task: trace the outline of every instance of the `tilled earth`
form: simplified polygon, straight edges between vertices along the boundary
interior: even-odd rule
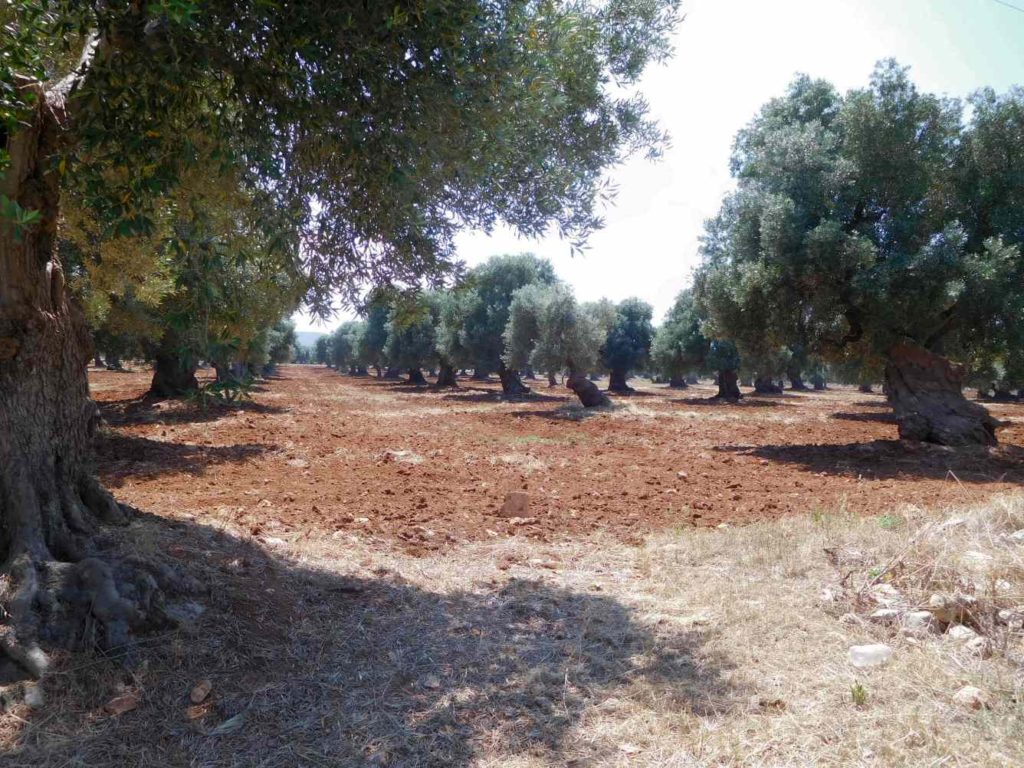
[[[635,380],[636,394],[616,398],[613,410],[583,411],[566,389],[535,381],[535,396],[511,402],[501,399],[499,384],[464,380],[458,390],[442,391],[367,378],[350,378],[318,366],[283,366],[278,376],[261,384],[245,404],[200,410],[193,402],[145,400],[149,374],[90,371],[92,387],[107,422],[98,450],[99,475],[121,500],[156,515],[236,525],[271,543],[322,535],[397,545],[413,554],[442,550],[456,543],[513,535],[546,540],[604,530],[630,541],[657,528],[733,524],[794,514],[885,513],[904,505],[966,504],[1024,484],[1024,405],[991,405],[994,414],[1007,422],[997,449],[954,449],[901,443],[883,397],[844,387],[770,397],[749,396],[736,406],[709,401],[714,389],[705,384],[679,391]],[[506,492],[526,489],[531,500],[527,516],[508,519],[500,515]]]

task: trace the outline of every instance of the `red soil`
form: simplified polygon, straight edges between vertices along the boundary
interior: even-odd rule
[[[906,504],[934,506],[975,501],[1024,484],[1024,405],[991,406],[996,416],[1009,421],[997,449],[955,449],[900,443],[883,397],[842,388],[772,397],[747,397],[738,405],[711,403],[707,384],[680,391],[647,385],[631,397],[616,397],[616,410],[583,413],[567,390],[536,382],[538,399],[502,402],[498,385],[465,381],[459,390],[441,392],[371,379],[350,378],[319,367],[285,366],[277,378],[262,384],[249,403],[202,412],[190,403],[143,400],[149,374],[93,371],[89,377],[109,425],[98,446],[98,471],[120,500],[152,513],[236,524],[266,538],[325,532],[400,543],[411,552],[426,552],[460,541],[513,534],[542,538],[605,529],[629,539],[657,527],[737,523],[792,514],[849,512],[880,514]],[[530,495],[529,518],[508,520],[499,515],[506,491],[526,488]]]

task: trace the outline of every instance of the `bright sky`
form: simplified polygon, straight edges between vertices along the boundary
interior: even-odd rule
[[[471,267],[494,254],[529,251],[551,260],[559,276],[573,286],[579,300],[637,296],[653,304],[659,322],[678,291],[689,284],[703,222],[717,211],[721,198],[732,186],[727,164],[733,136],[767,100],[782,93],[798,71],[829,80],[842,91],[865,85],[876,61],[889,56],[910,67],[912,78],[922,90],[961,97],[984,85],[1000,91],[1024,82],[1024,0],[1005,0],[1019,11],[995,0],[682,0],[685,17],[676,34],[676,53],[669,63],[648,72],[640,87],[650,102],[652,114],[671,135],[672,146],[658,162],[638,158],[610,171],[619,193],[605,213],[605,228],[593,234],[584,255],[571,256],[569,245],[554,235],[540,240],[524,240],[504,228],[493,233],[466,232],[458,239],[459,255]],[[299,330],[329,330],[337,321],[319,327],[302,314],[295,317]]]

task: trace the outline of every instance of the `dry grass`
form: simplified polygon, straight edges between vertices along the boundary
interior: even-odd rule
[[[1024,526],[1024,498],[1018,495],[963,510],[905,510],[872,519],[825,513],[739,528],[664,532],[635,547],[602,536],[550,544],[516,538],[463,546],[432,558],[415,558],[375,547],[350,534],[258,542],[235,529],[147,518],[128,531],[149,552],[181,557],[211,589],[200,600],[208,609],[192,628],[149,640],[144,664],[127,673],[107,660],[72,657],[46,685],[46,704],[39,712],[15,711],[0,720],[4,766],[476,766],[526,768],[545,766],[835,766],[946,765],[1003,766],[1024,764],[1024,711],[1020,677],[1021,633],[998,620],[998,608],[1022,603],[1024,545],[1006,535]],[[942,635],[918,638],[862,618],[876,606],[864,596],[880,583],[890,583],[911,607],[937,591],[975,595],[980,626],[997,646],[990,659],[971,656]],[[846,660],[850,644],[882,641],[895,647],[890,664],[873,670],[854,670]],[[975,712],[953,703],[953,693],[967,683],[986,690],[992,706]],[[102,705],[123,689],[140,694],[139,709],[113,718]],[[203,676],[213,681],[212,700],[188,714],[187,692]]]

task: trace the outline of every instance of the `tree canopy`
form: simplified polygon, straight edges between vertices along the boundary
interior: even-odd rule
[[[989,172],[980,170],[976,143],[994,142],[1007,149],[1024,141],[1024,134],[1011,128],[1019,118],[1022,93],[1015,91],[1003,97],[982,93],[974,99],[983,109],[966,123],[961,102],[920,92],[903,68],[888,60],[878,65],[868,86],[841,96],[827,83],[800,76],[784,97],[772,100],[736,138],[731,168],[739,184],[707,227],[702,246],[703,263],[695,282],[696,295],[709,317],[709,333],[744,346],[771,349],[801,342],[814,354],[838,361],[854,347],[860,357],[887,360],[891,393],[906,379],[906,367],[935,368],[932,375],[949,381],[947,406],[957,413],[955,423],[943,421],[920,387],[908,387],[899,412],[902,434],[945,442],[990,441],[994,424],[977,410],[965,408],[957,399],[964,372],[930,357],[955,348],[964,337],[976,348],[1009,349],[1021,324],[1024,277],[1019,216],[1011,212],[1020,185],[985,183],[985,195],[963,194]]]

